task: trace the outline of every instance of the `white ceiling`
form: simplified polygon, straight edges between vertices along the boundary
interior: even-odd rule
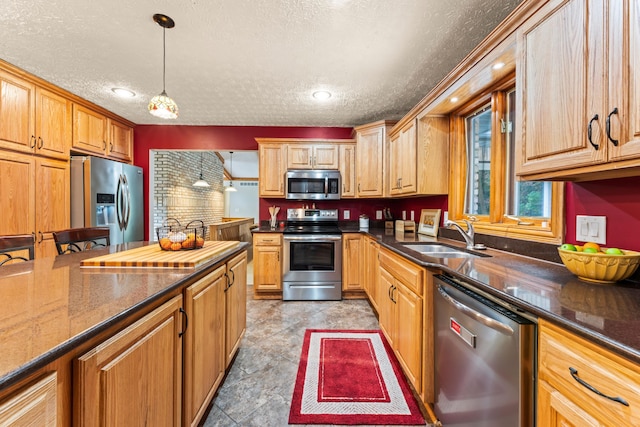
[[[411,109],[522,0],[3,0],[0,4],[0,58],[26,70],[139,124],[295,126],[354,126],[381,119],[398,119]],[[165,13],[175,20],[176,28],[166,30],[166,91],[180,107],[180,117],[172,122],[158,119],[147,113],[147,102],[162,90],[162,28],[152,20],[153,13]],[[133,99],[118,99],[110,90],[114,87],[126,87],[137,93]],[[320,88],[334,93],[328,101],[320,102],[311,99],[311,93]]]

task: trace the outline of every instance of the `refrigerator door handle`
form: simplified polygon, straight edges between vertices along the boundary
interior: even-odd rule
[[[123,174],[122,176],[123,184],[123,191],[125,199],[123,203],[123,228],[125,231],[128,227],[131,209],[131,195],[127,178],[127,176]]]
[[[115,208],[118,226],[120,230],[123,230],[124,223],[123,222],[123,216],[122,195],[123,190],[122,186],[123,182],[122,174],[120,174],[117,186],[115,202],[116,204]]]

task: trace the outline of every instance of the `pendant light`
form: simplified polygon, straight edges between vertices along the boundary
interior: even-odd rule
[[[193,184],[194,187],[200,187],[202,188],[211,186],[204,180],[203,175],[203,154],[201,151],[201,169],[199,179],[194,183]]]
[[[233,180],[232,182],[233,177],[232,170],[232,166],[233,152],[230,152],[230,166],[229,170],[230,180],[229,186],[224,190],[227,192],[235,192],[238,190],[234,187],[233,186]]]
[[[163,91],[158,95],[152,98],[148,106],[149,112],[154,116],[165,119],[176,119],[178,116],[178,106],[167,94],[165,90],[165,79],[166,57],[166,40],[165,33],[167,28],[172,28],[176,25],[172,18],[162,14],[153,14],[153,20],[163,28]]]

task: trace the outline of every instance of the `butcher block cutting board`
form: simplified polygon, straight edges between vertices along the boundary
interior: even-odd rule
[[[140,267],[163,268],[195,268],[205,263],[224,252],[236,247],[241,243],[238,241],[206,241],[201,249],[174,251],[164,251],[156,244],[92,258],[81,261],[81,267]]]

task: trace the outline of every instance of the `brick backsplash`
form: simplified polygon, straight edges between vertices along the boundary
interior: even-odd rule
[[[156,151],[154,157],[154,213],[153,217],[154,227],[160,227],[167,218],[176,218],[183,226],[193,220],[203,220],[208,233],[208,225],[220,221],[224,212],[223,163],[211,152],[202,152],[202,173],[204,180],[208,182],[211,187],[199,188],[191,185],[200,178],[201,162],[201,153],[190,151]]]

